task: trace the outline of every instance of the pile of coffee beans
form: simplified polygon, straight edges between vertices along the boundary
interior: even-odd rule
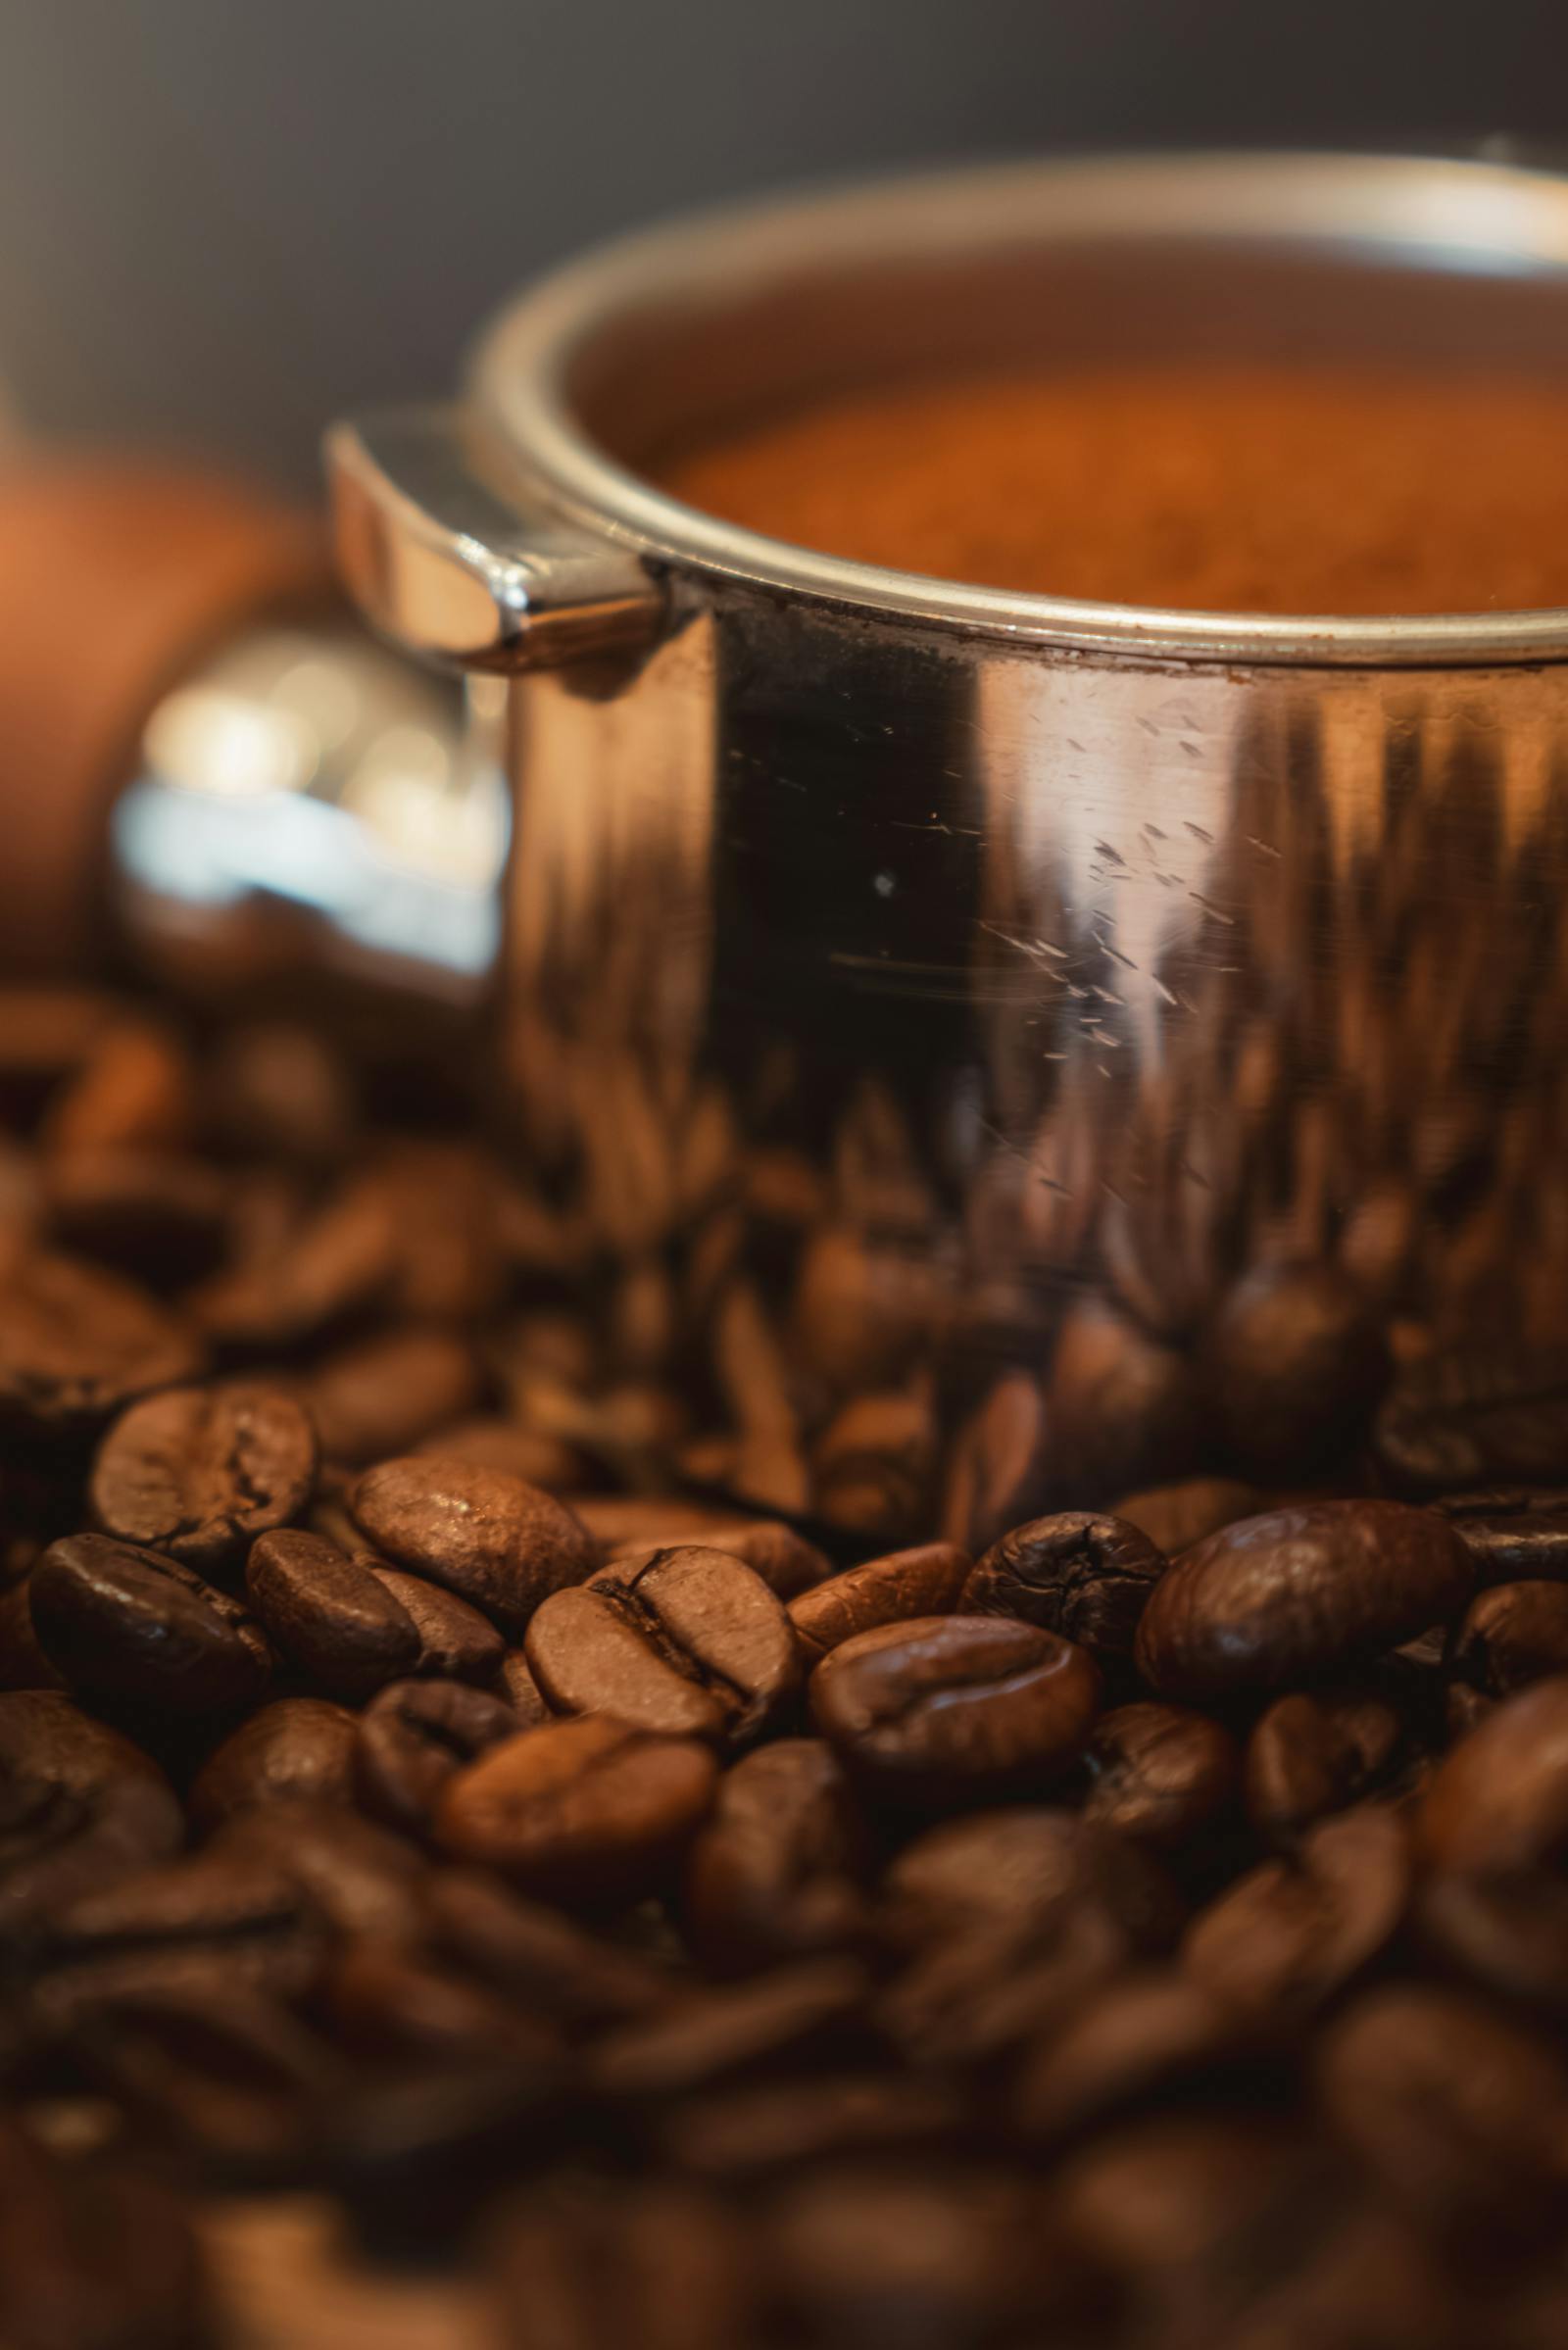
[[[428,1071],[352,1067],[303,1026],[270,1020],[183,1035],[138,1004],[74,991],[0,1002],[0,2340],[11,2350],[201,2350],[221,2340],[198,2248],[211,2197],[307,2187],[330,2197],[374,2257],[478,2274],[504,2340],[538,2350],[1547,2350],[1568,2326],[1568,1376],[1540,1348],[1422,1356],[1393,1379],[1372,1443],[1323,1473],[1283,1458],[1263,1485],[1204,1476],[956,1539],[823,1550],[810,1528],[667,1489],[694,1423],[678,1384],[625,1370],[661,1300],[616,1295],[614,1357],[587,1310],[571,1224],[477,1140],[468,1104]]]

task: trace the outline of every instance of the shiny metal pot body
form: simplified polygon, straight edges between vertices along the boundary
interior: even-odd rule
[[[1568,183],[1500,168],[1390,160],[1233,157],[1058,164],[819,198],[639,239],[546,283],[492,330],[462,410],[374,417],[333,435],[339,543],[348,582],[384,631],[468,668],[483,722],[505,726],[516,791],[497,1042],[514,1131],[577,1236],[611,1380],[667,1381],[700,1404],[680,1458],[688,1470],[881,1541],[933,1521],[972,1541],[1037,1507],[1215,1470],[1289,1482],[1360,1451],[1393,1363],[1465,1346],[1555,1336],[1568,1300],[1568,612],[1288,621],[1065,604],[867,569],[757,538],[676,505],[648,484],[663,456],[766,406],[936,364],[1193,352],[1568,361]]]

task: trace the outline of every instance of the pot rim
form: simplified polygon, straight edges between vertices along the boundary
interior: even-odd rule
[[[662,566],[903,621],[1037,648],[1157,660],[1335,665],[1448,666],[1568,659],[1568,608],[1387,617],[1183,611],[1025,595],[848,561],[743,529],[676,500],[608,454],[573,412],[572,367],[607,327],[662,303],[712,304],[799,269],[817,254],[875,262],[1028,245],[1063,236],[1311,247],[1466,274],[1563,275],[1568,306],[1568,174],[1508,164],[1392,155],[1261,150],[1080,156],[1047,162],[948,170],[834,187],[698,215],[619,239],[546,276],[505,310],[480,338],[472,365],[473,399],[534,480],[572,514]]]

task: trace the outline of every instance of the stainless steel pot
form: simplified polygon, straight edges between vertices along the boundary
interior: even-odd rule
[[[584,1237],[604,1345],[628,1378],[678,1371],[708,1411],[684,1467],[881,1541],[942,1515],[971,1541],[1052,1499],[1096,1498],[1206,1470],[1293,1480],[1363,1446],[1393,1363],[1554,1335],[1568,1300],[1568,612],[1286,620],[1056,602],[868,568],[757,537],[679,505],[649,484],[662,457],[749,415],[850,381],[1035,354],[1102,360],[1155,351],[1506,357],[1568,366],[1568,181],[1495,166],[1378,159],[1233,156],[1059,163],[816,197],[637,237],[529,292],[483,340],[463,406],[339,426],[329,445],[342,567],[368,615],[399,643],[468,668],[490,719],[502,695],[516,797],[497,1048],[518,1135]]]

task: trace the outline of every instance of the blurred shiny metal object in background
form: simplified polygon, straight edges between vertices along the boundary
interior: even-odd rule
[[[673,504],[646,476],[679,444],[843,381],[1050,354],[1103,362],[1159,352],[1500,359],[1568,368],[1568,182],[1494,165],[1236,156],[1072,164],[930,180],[782,206],[644,237],[551,280],[501,320],[482,348],[466,408],[338,428],[331,450],[344,573],[377,625],[401,644],[503,676],[515,812],[503,942],[500,1062],[519,1147],[591,1243],[589,1297],[609,1358],[626,1342],[706,1400],[711,1433],[683,1456],[688,1473],[892,1541],[940,1501],[950,1534],[973,1542],[1040,1507],[1216,1469],[1267,1481],[1359,1446],[1393,1365],[1558,1335],[1568,1292],[1568,612],[1293,620],[1075,605],[878,571],[762,540]]]

